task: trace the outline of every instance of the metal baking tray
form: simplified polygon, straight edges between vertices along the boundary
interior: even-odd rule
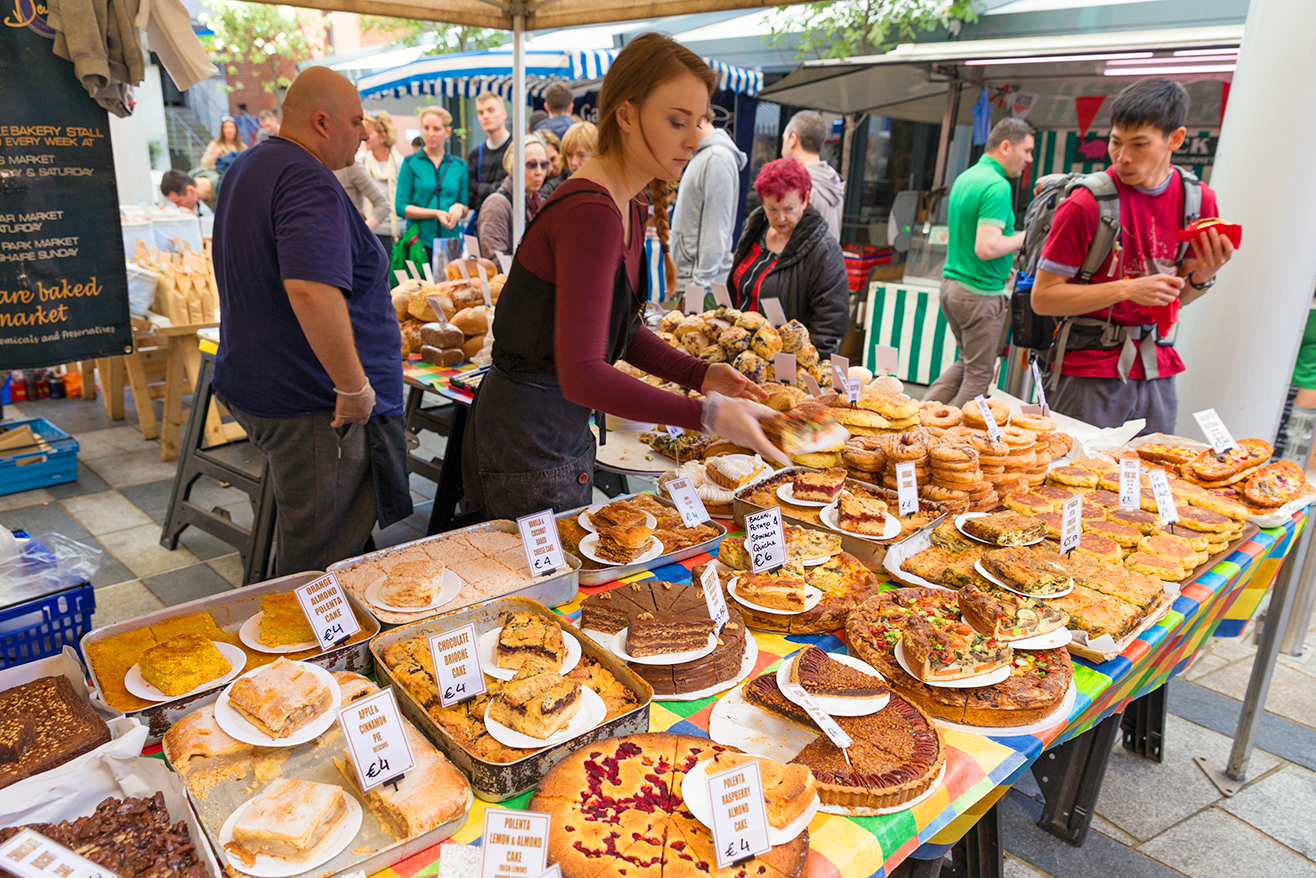
[[[829,528],[823,524],[793,517],[783,511],[783,521],[840,536],[842,549],[855,557],[868,567],[876,571],[882,569],[888,547],[902,541],[898,538],[888,542],[875,542]],[[748,495],[769,483],[781,484],[803,472],[817,472],[818,470],[806,467],[790,467],[782,469],[760,482],[737,490],[734,495],[733,506],[734,522],[743,529],[746,514],[762,511],[765,507],[759,506],[745,499]],[[853,485],[878,494],[894,509],[898,504],[897,492],[875,484],[847,477],[846,484]],[[936,516],[946,513],[944,507],[919,498],[920,510]]]
[[[567,755],[583,745],[611,737],[649,731],[649,705],[653,698],[653,689],[622,661],[571,625],[570,620],[527,598],[513,595],[383,632],[371,643],[380,685],[393,684],[401,710],[470,779],[475,796],[498,803],[534,788],[549,769]],[[441,727],[411,695],[404,685],[392,675],[383,658],[383,650],[396,643],[473,623],[478,635],[498,627],[500,615],[507,612],[531,612],[550,618],[577,637],[583,654],[598,661],[637,697],[639,704],[633,709],[563,743],[535,751],[515,762],[497,763],[486,761],[468,752]]]
[[[329,878],[350,873],[371,875],[445,840],[466,825],[472,800],[468,795],[467,808],[453,819],[413,838],[400,842],[386,831],[333,762],[331,757],[340,756],[347,747],[337,723],[314,740],[287,750],[287,754],[276,775],[342,787],[346,795],[354,797],[364,812],[360,830],[344,850],[323,865],[299,874],[298,878]],[[260,793],[274,777],[262,780],[254,776],[254,770],[249,770],[240,777],[229,777],[221,781],[193,784],[182,778],[212,848],[220,853],[221,828],[234,810]],[[239,875],[231,868],[226,868],[226,875]]]
[[[89,632],[81,640],[81,655],[87,656],[87,646],[100,640],[179,616],[207,611],[222,630],[236,633],[244,622],[261,610],[261,598],[268,594],[286,592],[322,576],[321,572],[313,571],[285,576],[164,609]],[[284,659],[305,661],[333,671],[351,671],[364,674],[370,671],[372,661],[367,642],[380,631],[379,624],[359,601],[349,594],[348,601],[362,629],[342,646],[326,651],[314,649],[301,653],[283,654]],[[204,705],[214,702],[224,687],[217,686],[200,693],[125,713],[148,725],[150,741],[160,740],[174,722]],[[86,663],[92,684],[92,697],[115,713],[123,713],[106,702],[91,662],[87,658]],[[271,660],[280,656],[271,654]]]
[[[520,596],[548,606],[557,606],[574,600],[578,592],[581,561],[574,555],[564,551],[564,557],[569,569],[566,573],[530,583],[524,587],[496,597]],[[406,548],[467,533],[498,531],[519,536],[519,529],[515,523],[507,520],[494,520],[465,528],[444,532],[337,562],[329,567],[328,571],[336,573],[354,567],[365,561],[375,561]],[[454,600],[436,609],[410,613],[396,613],[372,606],[364,600],[364,595],[355,596],[365,609],[384,627],[403,625],[476,604],[490,598],[464,599],[460,592]]]
[[[721,540],[728,532],[726,527],[715,520],[711,519],[704,523],[718,531],[717,536],[698,544],[677,551],[666,553],[644,562],[593,570],[581,569],[579,573],[580,585],[593,586],[609,583],[662,565],[674,563],[714,551]],[[574,518],[590,506],[584,506],[555,516],[555,520]],[[657,493],[645,492],[664,506],[676,510],[675,504]],[[616,497],[613,500],[625,500],[637,497],[638,492]]]

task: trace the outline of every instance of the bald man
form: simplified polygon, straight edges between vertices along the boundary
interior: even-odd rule
[[[328,68],[312,67],[298,76],[287,90],[280,133],[240,154],[227,173],[214,228],[214,255],[221,302],[221,340],[212,384],[270,465],[276,503],[276,574],[316,570],[374,547],[370,537],[375,522],[385,527],[411,514],[403,420],[400,330],[387,282],[388,256],[332,172],[350,165],[365,135],[361,102],[351,82]]]

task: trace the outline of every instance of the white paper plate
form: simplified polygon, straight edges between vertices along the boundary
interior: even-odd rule
[[[959,532],[970,539],[982,544],[996,546],[996,544],[984,540],[965,531],[963,527],[963,522],[969,519],[984,517],[992,513],[982,512],[967,512],[961,514],[954,519],[955,526]],[[1045,538],[1045,532],[1043,535],[1034,540],[1024,543],[1017,544],[1023,546],[1034,545],[1042,542]]]
[[[717,635],[710,632],[705,646],[698,649],[681,652],[660,654],[639,657],[633,656],[627,651],[627,628],[622,628],[613,638],[608,647],[614,654],[628,662],[651,665],[672,665],[695,660],[711,654],[717,647]]]
[[[544,741],[512,730],[486,714],[485,725],[488,732],[493,738],[508,747],[528,749],[537,749],[562,743],[586,732],[603,722],[607,712],[606,706],[600,696],[587,686],[581,686],[581,706],[567,726]]]
[[[787,482],[778,487],[776,495],[785,502],[800,506],[815,507],[822,507],[827,506],[829,501],[812,501],[796,499],[793,492],[793,482]]]
[[[596,504],[581,512],[578,516],[577,521],[583,528],[591,533],[597,533],[597,528],[590,519],[590,514],[595,513],[602,509],[605,506],[610,504]],[[646,520],[645,526],[651,529],[657,528],[657,519],[651,513],[645,512]]]
[[[497,658],[497,643],[502,630],[501,626],[484,633],[477,640],[477,651],[484,673],[499,680],[511,680],[517,671],[498,667]],[[581,648],[579,642],[570,632],[562,630],[565,649],[565,654],[560,673],[565,675],[577,665],[581,657]]]
[[[1011,666],[1008,664],[989,673],[963,679],[944,681],[922,681],[930,686],[942,688],[978,688],[997,684],[1007,679],[1010,674]],[[898,642],[894,651],[895,656],[901,667],[915,679],[920,679],[913,669],[905,654],[902,640]]]
[[[229,869],[258,878],[286,878],[307,872],[326,863],[347,848],[359,832],[363,818],[363,810],[353,795],[344,791],[346,813],[338,828],[324,840],[315,856],[305,861],[294,861],[266,855],[256,855],[255,864],[249,867],[236,857],[228,853],[223,847],[232,840],[233,827],[240,816],[254,799],[242,804],[232,812],[221,828],[216,851]]]
[[[260,642],[261,625],[263,618],[263,610],[244,621],[239,631],[239,638],[244,645],[256,651],[269,654],[282,654],[309,650],[317,647],[319,642],[313,641],[274,647],[268,646]]]
[[[806,584],[805,593],[804,609],[800,611],[793,611],[764,607],[748,600],[741,596],[737,591],[739,575],[728,584],[728,591],[737,602],[749,608],[760,612],[777,615],[797,615],[810,610],[817,606],[822,597],[822,591],[812,586]]]
[[[1020,591],[1008,585],[987,572],[980,561],[975,561],[974,568],[977,572],[990,582],[1009,591],[1022,596],[1043,599],[1059,598],[1072,592],[1074,585],[1072,576],[1067,587],[1060,591],[1049,594],[1031,594]]]
[[[1072,633],[1064,626],[1052,632],[1008,642],[1013,649],[1033,650],[1040,650],[1065,647],[1073,640]]]
[[[748,571],[734,569],[730,567],[716,558],[715,557],[712,563],[715,570],[721,573],[736,575],[744,574]],[[830,555],[826,556],[821,556],[797,561],[802,565],[808,567],[814,567],[824,565],[835,556]]]
[[[933,717],[933,723],[944,729],[968,732],[990,737],[1004,737],[1036,734],[1050,729],[1060,723],[1067,721],[1076,701],[1077,689],[1072,679],[1061,705],[1041,720],[1028,725],[1013,727],[982,727],[956,723]]]
[[[705,771],[713,760],[709,759],[697,763],[685,776],[682,782],[682,796],[685,805],[696,819],[711,830],[713,826],[713,808]],[[769,825],[768,830],[769,841],[774,847],[780,845],[789,843],[803,831],[818,811],[821,803],[816,793],[813,800],[800,817],[781,829],[774,828]]]
[[[664,554],[665,550],[662,544],[656,537],[652,538],[650,548],[632,560],[624,563],[607,560],[595,553],[595,547],[599,539],[598,533],[592,533],[581,540],[579,544],[580,554],[598,563],[616,567],[627,566],[646,562]]]
[[[214,716],[221,729],[237,740],[257,746],[276,747],[290,747],[311,741],[336,723],[337,711],[341,704],[341,692],[337,682],[328,670],[305,662],[298,662],[308,671],[329,687],[332,697],[331,704],[325,712],[313,722],[286,737],[275,739],[263,733],[245,719],[229,704],[229,696],[233,683],[225,688],[215,703]],[[241,676],[252,676],[264,669],[257,668]]]
[[[141,677],[140,664],[134,664],[127,672],[124,679],[125,688],[133,695],[148,701],[160,702],[183,698],[227,683],[241,674],[247,660],[246,655],[240,647],[222,642],[214,642],[218,650],[231,664],[230,671],[214,680],[208,681],[184,693],[177,695],[167,695]]]
[[[834,716],[864,716],[878,712],[889,703],[890,693],[878,697],[862,699],[840,698],[813,695],[813,700],[818,703],[827,714]],[[792,696],[787,685],[792,681],[790,671],[794,662],[798,659],[799,652],[782,660],[777,672],[777,683],[784,697],[793,702],[799,704]],[[860,659],[848,655],[828,653],[830,657],[857,670],[881,677],[874,669]]]
[[[884,530],[882,536],[874,536],[855,532],[842,528],[839,523],[839,498],[838,501],[823,508],[820,512],[820,517],[823,523],[831,529],[846,535],[870,541],[883,541],[892,539],[900,534],[902,526],[898,518],[889,514],[885,515]]]
[[[408,607],[387,604],[378,597],[386,579],[382,579],[370,585],[363,594],[368,604],[387,611],[404,613],[425,611],[441,607],[456,597],[466,583],[449,568],[444,568],[442,575],[442,584],[432,601],[425,605]]]

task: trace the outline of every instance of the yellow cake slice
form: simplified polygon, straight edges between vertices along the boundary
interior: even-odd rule
[[[263,616],[261,621],[259,642],[265,646],[277,647],[316,641],[316,637],[294,592],[265,595],[261,601]]]
[[[138,662],[142,678],[166,695],[175,696],[185,693],[226,674],[232,669],[232,665],[211,640],[194,633],[185,633],[174,637],[147,650]]]

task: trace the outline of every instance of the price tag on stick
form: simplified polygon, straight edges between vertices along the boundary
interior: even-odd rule
[[[426,282],[432,284],[434,283],[434,277],[431,265],[428,263],[423,263],[422,266]]]
[[[0,846],[0,858],[6,871],[23,878],[103,878],[117,878],[117,873],[80,856],[69,849],[30,829],[23,829]]]
[[[1044,384],[1037,361],[1033,360],[1030,365],[1038,403],[1040,407],[1042,416],[1049,417],[1050,411],[1046,399]]]
[[[506,254],[500,253],[496,253],[496,260],[498,263],[504,276],[510,275],[513,261],[512,257]]]
[[[482,292],[485,305],[489,308],[493,307],[487,272],[483,264],[477,262],[476,266],[480,287]]]
[[[684,291],[683,310],[687,315],[697,315],[703,311],[704,291],[702,285],[696,284],[687,284]]]
[[[1236,441],[1214,408],[1210,408],[1193,414],[1208,441],[1209,441],[1217,454],[1222,454],[1238,446]]]
[[[493,809],[486,809],[481,852],[481,878],[521,878],[541,875],[546,868],[551,815],[539,812]]]
[[[1119,462],[1120,508],[1129,509],[1141,509],[1141,471],[1140,460],[1133,458],[1121,458]]]
[[[728,308],[732,308],[732,303],[728,289],[724,284],[713,282],[711,286],[715,302],[720,306]]]
[[[541,512],[519,518],[517,522],[527,559],[533,578],[554,574],[567,568],[557,529],[553,519],[553,511],[549,509]]]
[[[850,737],[821,706],[800,684],[787,682],[782,688],[782,692],[789,693],[790,698],[802,707],[810,717],[836,746],[844,751],[854,744]],[[847,762],[849,758],[847,752],[846,756]]]
[[[1021,413],[1025,415],[1034,415],[1040,417],[1044,416],[1042,407],[1038,405],[1024,404],[1021,407]]]
[[[764,315],[774,327],[778,327],[782,325],[787,321],[779,299],[775,298],[765,298],[760,300],[760,307]]]
[[[775,380],[789,386],[793,386],[797,377],[797,361],[795,353],[774,353],[773,361]]]
[[[895,347],[878,345],[873,348],[873,364],[875,373],[882,374],[894,374],[898,371],[899,353]]]
[[[849,365],[848,358],[835,354],[830,357],[830,362],[832,370],[832,386],[838,393],[845,392],[846,388],[845,382],[848,380],[848,375]]]
[[[684,429],[678,426],[665,426],[664,429],[672,439],[679,439],[684,433]]]
[[[295,589],[295,594],[315,634],[321,649],[328,650],[345,641],[362,629],[334,574],[330,573]]]
[[[905,461],[896,463],[896,472],[899,514],[903,516],[912,515],[918,513],[918,488],[914,461]]]
[[[461,277],[467,284],[471,284],[471,279],[463,259],[459,259],[452,264],[455,264]]]
[[[706,521],[710,520],[710,516],[689,479],[684,476],[667,482],[665,488],[681,515],[685,527],[694,527]]]
[[[350,752],[361,791],[367,791],[386,783],[397,783],[403,775],[414,767],[415,762],[394,693],[391,687],[340,708],[338,720]]]
[[[465,251],[464,255],[467,257],[479,257],[481,254],[481,250],[477,236],[464,235],[463,239]]]
[[[473,623],[465,626],[431,635],[428,639],[441,708],[446,708],[485,692],[484,675],[477,650],[477,635]]]
[[[1171,526],[1179,520],[1179,516],[1173,494],[1170,490],[1166,474],[1159,470],[1154,470],[1149,475],[1151,485],[1158,509],[1158,513],[1164,526]]]
[[[701,576],[701,585],[710,617],[715,623],[715,632],[720,635],[723,627],[729,619],[729,613],[718,575],[712,563],[706,565]]]
[[[856,377],[854,378],[848,378],[843,381],[841,387],[843,388],[846,395],[847,402],[853,404],[858,402],[860,398],[862,389],[862,382],[860,378]]]
[[[713,816],[711,827],[716,848],[718,869],[724,869],[770,850],[772,846],[769,836],[766,808],[758,762],[751,760],[739,766],[709,775],[707,781]]]
[[[747,515],[745,520],[747,548],[750,555],[752,573],[758,573],[781,567],[787,559],[782,523],[780,507],[771,507],[759,512]]]
[[[393,272],[397,281],[397,286],[405,283],[410,279],[406,271],[399,269]]]
[[[975,400],[984,420],[987,431],[991,439],[995,442],[1001,442],[1001,435],[999,427],[995,421],[986,401],[983,395],[979,395]]]
[[[448,326],[448,321],[446,315],[442,307],[441,300],[438,295],[427,295],[426,299],[435,315],[436,322],[443,326]]]
[[[1079,544],[1082,531],[1082,495],[1077,495],[1065,501],[1062,505],[1062,513],[1060,549],[1062,553],[1068,553]]]

